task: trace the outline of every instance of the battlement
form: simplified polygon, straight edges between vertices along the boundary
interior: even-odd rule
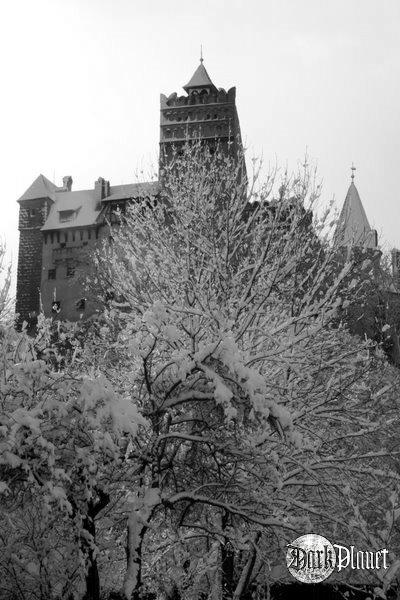
[[[160,106],[161,110],[166,110],[169,108],[173,108],[186,107],[196,105],[228,104],[235,104],[236,92],[236,87],[232,87],[227,91],[220,87],[216,92],[212,91],[208,92],[205,90],[199,93],[193,92],[187,96],[178,96],[176,92],[172,93],[168,97],[164,94],[160,94]]]

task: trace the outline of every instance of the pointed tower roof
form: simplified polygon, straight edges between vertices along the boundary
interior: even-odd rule
[[[197,68],[190,80],[183,88],[188,94],[192,91],[196,89],[206,89],[216,91],[216,88],[208,74],[203,64],[203,59],[201,56],[200,60],[200,64]]]
[[[354,183],[354,173],[355,167],[352,167],[352,180],[349,187],[344,204],[341,211],[335,234],[335,246],[357,246],[367,248],[377,248],[377,240],[376,231],[371,229],[357,189]]]
[[[51,197],[54,192],[59,188],[42,174],[41,173],[28,188],[24,193],[17,201],[20,202],[26,200],[30,200],[48,197]]]

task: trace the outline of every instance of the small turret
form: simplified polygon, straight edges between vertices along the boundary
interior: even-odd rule
[[[16,311],[19,315],[19,322],[27,321],[28,325],[34,323],[35,318],[39,312],[40,302],[40,293],[42,270],[42,252],[43,238],[41,229],[47,217],[50,207],[53,202],[52,196],[58,187],[41,174],[36,179],[19,199],[19,228],[20,234],[17,277]]]
[[[200,59],[200,64],[197,68],[190,80],[183,88],[189,95],[195,93],[206,93],[217,92],[217,89],[211,80],[204,66],[202,55]]]
[[[377,234],[376,230],[371,229],[357,189],[354,183],[355,172],[356,168],[352,164],[351,171],[352,169],[351,181],[335,232],[335,246],[339,248],[342,247],[354,247],[366,249],[376,249],[378,246]]]

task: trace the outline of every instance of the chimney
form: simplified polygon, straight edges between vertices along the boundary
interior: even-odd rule
[[[110,193],[110,183],[100,176],[97,181],[95,183],[95,197],[96,203],[102,202],[101,201],[101,200],[107,197]]]
[[[71,176],[64,176],[63,178],[63,182],[62,191],[66,191],[70,192],[72,187],[73,180]]]
[[[395,286],[400,290],[400,250],[396,249],[392,249],[392,274]]]
[[[371,238],[371,242],[373,247],[376,248],[378,247],[378,234],[376,230],[375,229],[371,229],[371,234],[370,232]]]

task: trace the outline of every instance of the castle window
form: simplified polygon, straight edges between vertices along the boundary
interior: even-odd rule
[[[86,304],[86,298],[82,298],[76,302],[76,310],[81,311],[85,310]]]
[[[58,314],[60,312],[61,308],[61,302],[59,301],[53,301],[52,306],[52,312],[56,314]]]
[[[54,268],[48,270],[48,279],[51,280],[55,280],[56,278],[56,269]]]
[[[75,273],[75,266],[71,263],[67,263],[66,272],[66,276],[69,277],[73,277]]]
[[[53,245],[54,239],[54,235],[52,231],[50,235],[51,242]]]
[[[35,208],[30,208],[28,211],[29,217],[35,217],[37,213],[37,209]]]
[[[67,247],[66,246],[66,242],[62,242],[61,244],[60,242],[60,247],[63,248]]]
[[[60,234],[58,231],[56,235],[57,239],[57,243],[61,242],[60,241]]]
[[[72,231],[72,241],[75,242],[75,231]]]
[[[44,236],[44,243],[47,244],[48,240],[48,236],[47,232]]]
[[[73,210],[62,210],[64,211],[59,211],[59,218],[60,222],[68,222],[73,220],[75,215],[75,211]]]
[[[91,237],[91,230],[88,230],[88,238],[90,241]]]
[[[83,230],[80,230],[80,239],[82,242],[83,238]]]

